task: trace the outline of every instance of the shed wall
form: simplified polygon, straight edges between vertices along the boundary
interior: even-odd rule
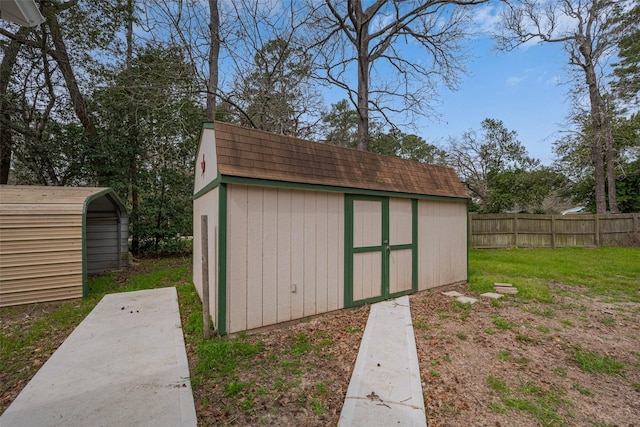
[[[217,253],[219,246],[218,232],[219,228],[219,187],[216,187],[204,195],[194,200],[194,215],[193,228],[194,232],[193,251],[193,281],[199,295],[202,297],[202,290],[203,278],[202,269],[203,265],[202,254],[202,243],[201,238],[202,234],[201,221],[201,215],[208,215],[208,239],[209,241],[208,252],[209,305],[211,318],[217,321],[218,315],[218,277],[217,273],[218,269],[218,260]]]
[[[57,300],[82,297],[82,214],[53,208],[55,212],[39,213],[35,214],[29,210],[0,210],[0,276],[1,280],[0,305],[4,306],[43,301]]]
[[[104,196],[92,201],[87,208],[85,237],[86,249],[87,273],[92,274],[102,273],[119,269],[126,265],[126,260],[128,252],[128,217],[120,213],[116,206],[108,197]]]
[[[418,250],[419,262],[418,273],[420,290],[467,281],[467,202],[420,200],[418,204]]]
[[[228,225],[227,230],[227,331],[231,333],[301,318],[338,309],[344,306],[344,194],[239,185],[229,185],[227,192]]]

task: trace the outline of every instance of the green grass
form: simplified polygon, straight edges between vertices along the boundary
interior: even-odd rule
[[[520,382],[514,387],[510,386],[505,380],[489,375],[487,378],[487,385],[499,398],[500,402],[490,402],[489,407],[493,412],[503,414],[509,410],[520,411],[527,413],[537,421],[538,425],[547,426],[558,426],[569,425],[563,412],[574,405],[571,401],[565,399],[566,391],[563,389],[553,385],[548,388],[529,381],[525,382]]]
[[[585,351],[580,347],[578,346],[573,357],[573,360],[580,369],[586,372],[595,373],[602,373],[608,375],[617,375],[624,376],[624,365],[613,358],[605,355],[601,355],[591,352]]]
[[[495,315],[491,315],[495,327],[502,330],[508,330],[517,325],[516,324],[505,319]]]
[[[531,299],[546,302],[552,302],[549,286],[550,281],[589,288],[591,294],[608,296],[614,299],[622,298],[628,301],[640,302],[640,265],[637,261],[640,257],[640,247],[602,247],[597,249],[579,248],[487,250],[469,250],[469,281],[470,289],[476,292],[492,292],[494,282],[512,283],[519,291],[517,298]]]
[[[543,325],[539,325],[535,328],[539,331],[543,333],[549,333],[551,329]]]

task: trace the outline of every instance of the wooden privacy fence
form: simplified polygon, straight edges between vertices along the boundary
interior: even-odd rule
[[[551,248],[560,247],[634,246],[640,246],[640,212],[631,214],[599,215],[588,214],[584,215],[565,215],[501,214],[469,214],[469,242],[471,248],[547,247]]]

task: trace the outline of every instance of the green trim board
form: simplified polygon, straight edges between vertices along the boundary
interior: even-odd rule
[[[227,220],[227,187],[225,183],[219,186],[218,209],[218,248],[217,252],[218,256],[218,296],[217,319],[217,329],[219,335],[226,335],[227,309]]]
[[[216,178],[206,185],[196,193],[193,195],[192,199],[195,200],[203,196],[220,185],[221,181],[221,176],[219,172],[218,170],[218,172]]]
[[[412,242],[408,244],[389,245],[389,228],[390,214],[388,197],[352,194],[345,194],[345,249],[344,270],[345,274],[344,281],[344,299],[346,307],[376,302],[418,291],[418,220],[417,216],[418,210],[418,199],[412,199]],[[354,247],[353,239],[354,223],[354,210],[353,205],[356,200],[381,201],[382,228],[381,233],[381,245],[360,247]],[[381,257],[381,288],[379,296],[357,300],[353,300],[353,266],[354,254],[379,252]],[[390,262],[391,252],[400,250],[412,250],[412,258],[411,275],[412,273],[411,289],[394,293],[390,293]]]
[[[319,184],[312,184],[252,178],[239,177],[226,175],[221,175],[221,183],[225,183],[249,185],[295,189],[321,191],[337,192],[354,195],[377,197],[389,197],[418,199],[455,201],[468,203],[468,198],[407,193],[378,190],[371,190],[347,187],[331,186]]]
[[[413,292],[418,292],[418,264],[419,266],[418,249],[419,251],[418,242],[419,237],[418,230],[419,219],[418,216],[418,200],[414,199],[412,202],[412,241],[413,245],[412,258],[412,288]]]

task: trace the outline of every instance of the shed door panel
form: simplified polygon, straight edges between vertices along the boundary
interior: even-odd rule
[[[346,196],[347,209],[345,210],[347,223],[345,241],[346,246],[345,261],[352,266],[345,270],[345,305],[379,301],[386,298],[398,296],[408,292],[417,290],[416,255],[417,248],[416,229],[417,202],[413,200],[365,196]]]
[[[413,201],[409,199],[390,198],[389,203],[389,294],[395,294],[399,292],[412,290],[413,282],[413,232]]]
[[[382,296],[382,238],[383,204],[381,200],[353,200],[353,253],[352,257],[353,263],[353,273],[352,277],[354,301],[365,300]]]

